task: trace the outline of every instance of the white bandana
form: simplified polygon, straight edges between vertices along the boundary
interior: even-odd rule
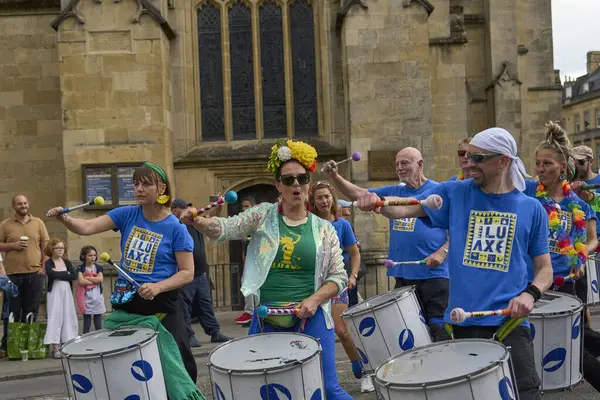
[[[475,135],[470,144],[494,153],[501,154],[509,157],[512,161],[510,168],[510,173],[511,181],[515,188],[521,192],[525,190],[525,182],[524,177],[530,177],[526,172],[525,167],[521,159],[517,155],[517,146],[515,140],[509,132],[501,128],[494,127],[485,130]]]

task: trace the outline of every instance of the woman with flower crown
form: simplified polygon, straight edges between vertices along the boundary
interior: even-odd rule
[[[333,225],[308,211],[310,173],[315,171],[317,154],[313,147],[303,142],[288,140],[278,142],[272,147],[266,170],[274,174],[274,184],[280,194],[281,200],[276,204],[264,203],[229,218],[193,218],[190,211],[181,216],[182,221],[193,225],[211,239],[219,241],[236,240],[250,236],[241,289],[244,297],[254,293],[259,299],[260,304],[273,308],[296,308],[300,310],[294,315],[270,315],[262,320],[254,313],[248,334],[267,332],[302,332],[319,340],[322,347],[322,359],[325,393],[327,400],[348,400],[352,399],[339,385],[336,372],[334,327],[331,311],[331,298],[340,294],[347,284],[347,279],[341,247]]]
[[[590,207],[571,190],[568,182],[575,175],[575,166],[570,153],[570,143],[564,130],[554,122],[547,123],[546,139],[539,144],[536,150],[536,172],[540,182],[527,181],[524,193],[529,196],[537,198],[542,204],[548,216],[549,224],[549,242],[554,278],[562,277],[567,280],[558,290],[575,296],[574,281],[582,277],[588,253],[597,247],[596,228],[596,214]],[[533,277],[533,268],[530,264],[529,273],[530,282]]]

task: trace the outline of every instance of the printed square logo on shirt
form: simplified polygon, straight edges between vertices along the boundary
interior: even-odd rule
[[[416,218],[403,218],[399,219],[394,219],[393,222],[393,229],[397,231],[413,232],[415,227]]]
[[[491,269],[504,272],[508,272],[515,233],[517,215],[513,213],[508,213],[489,211],[479,211],[471,210],[469,217],[469,223],[467,239],[463,259],[463,264],[467,266],[486,269]]]
[[[163,235],[135,226],[130,231],[125,247],[126,250],[124,255],[123,266],[125,269],[133,273],[144,274],[150,274],[153,272],[155,260],[159,245],[162,239]]]
[[[562,227],[567,233],[571,233],[572,223],[572,213],[561,209],[559,213],[559,217]],[[558,235],[556,231],[552,232],[551,230],[549,238],[549,242],[550,252],[560,254],[560,249],[558,246]]]

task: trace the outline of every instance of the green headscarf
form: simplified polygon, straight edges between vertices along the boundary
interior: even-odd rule
[[[164,170],[159,166],[153,163],[149,162],[145,162],[144,165],[150,168],[154,171],[162,178],[164,183],[167,184],[168,182],[167,176]]]

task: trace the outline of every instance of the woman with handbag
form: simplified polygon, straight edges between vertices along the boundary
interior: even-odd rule
[[[352,399],[338,384],[335,356],[335,337],[331,312],[331,298],[341,293],[347,282],[342,253],[335,230],[330,223],[311,214],[308,209],[310,173],[315,171],[317,153],[313,147],[305,143],[290,140],[279,142],[272,147],[267,169],[275,175],[275,185],[281,196],[280,203],[264,203],[229,218],[192,218],[191,210],[182,215],[182,221],[193,225],[211,239],[219,241],[243,239],[251,235],[245,264],[241,290],[244,297],[253,294],[258,297],[260,304],[273,308],[297,308],[296,315],[270,315],[260,320],[255,310],[249,330],[249,335],[264,332],[301,332],[319,340],[322,347],[322,359],[325,395],[328,400],[348,400]]]
[[[363,370],[361,360],[351,336],[341,314],[349,308],[349,291],[356,289],[361,260],[357,240],[350,223],[339,215],[338,204],[334,188],[327,181],[319,181],[310,189],[310,204],[312,212],[321,218],[330,222],[335,228],[343,253],[344,261],[348,275],[347,288],[338,296],[332,298],[332,313],[336,334],[342,344],[347,355],[351,362],[353,372],[356,378],[361,380],[361,393],[373,392],[374,388],[371,377],[363,374]]]

